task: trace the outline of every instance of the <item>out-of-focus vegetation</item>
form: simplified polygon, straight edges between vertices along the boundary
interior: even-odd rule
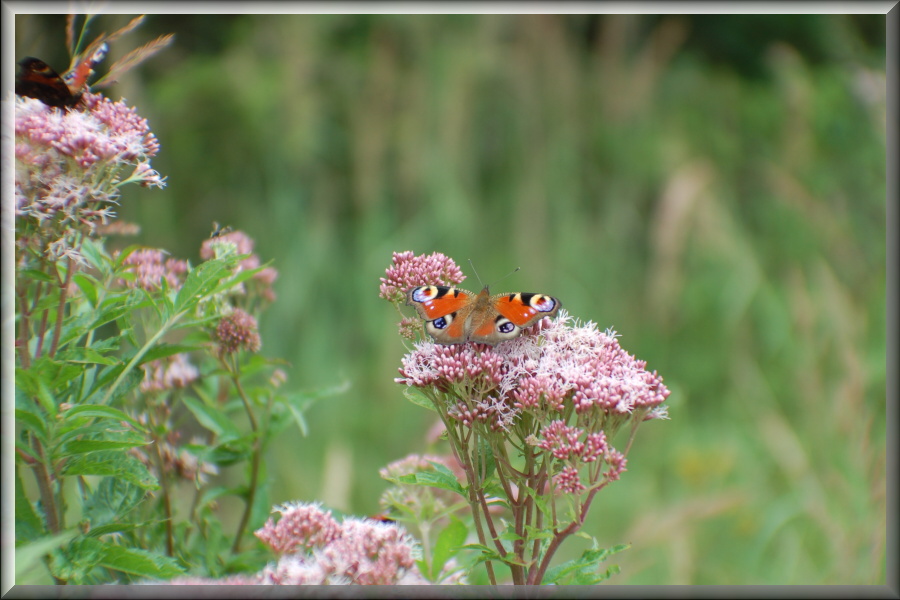
[[[135,37],[176,32],[174,45],[106,92],[139,107],[163,147],[153,166],[169,178],[166,191],[131,195],[120,216],[143,227],[137,241],[194,261],[215,219],[257,239],[256,253],[279,269],[278,298],[262,323],[263,353],[290,358],[289,385],[309,389],[350,380],[349,392],[320,402],[309,414],[311,433],[271,448],[267,460],[273,502],[314,499],[349,513],[374,513],[384,485],[377,468],[412,452],[424,452],[432,414],[408,402],[393,380],[403,352],[392,307],[377,298],[378,281],[394,250],[441,251],[465,266],[470,257],[488,283],[522,266],[496,289],[544,292],[559,297],[574,316],[617,329],[623,346],[661,373],[670,389],[670,420],[642,428],[622,480],[599,494],[587,530],[608,546],[629,541],[633,548],[616,556],[622,571],[611,584],[878,584],[885,579],[885,16],[878,15],[627,16],[468,15],[153,15]],[[19,15],[16,22],[16,56],[35,55],[64,71],[63,17]],[[109,31],[128,17],[108,16]]]

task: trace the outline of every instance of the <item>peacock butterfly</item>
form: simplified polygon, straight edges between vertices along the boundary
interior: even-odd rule
[[[106,43],[99,43],[87,50],[71,69],[61,76],[41,59],[26,57],[19,61],[20,70],[16,78],[15,94],[38,99],[48,106],[63,108],[72,108],[78,104],[87,88],[87,80],[93,73],[93,67],[105,57],[108,47]]]
[[[553,317],[559,310],[562,304],[558,299],[544,294],[526,293],[505,293],[491,296],[487,285],[479,294],[449,286],[426,285],[413,288],[407,291],[407,305],[414,306],[420,317],[425,320],[425,330],[437,343],[446,345],[473,342],[493,345],[519,336],[524,329],[533,325],[544,317]]]

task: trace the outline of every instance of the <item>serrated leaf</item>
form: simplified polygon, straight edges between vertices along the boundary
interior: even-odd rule
[[[189,271],[176,297],[175,304],[176,313],[184,311],[195,304],[214,289],[219,281],[230,273],[230,268],[234,261],[226,259],[214,259],[202,263]]]
[[[74,407],[66,411],[64,415],[66,419],[77,417],[95,417],[113,419],[119,421],[124,421],[130,424],[137,430],[142,432],[146,432],[146,428],[139,422],[124,412],[114,407],[101,405],[88,404]]]
[[[97,528],[110,524],[120,527],[125,526],[120,522],[126,514],[143,502],[147,495],[147,491],[143,488],[117,477],[107,477],[102,480],[94,492],[85,499],[83,517],[91,522],[92,527],[90,534],[95,537],[103,534],[104,530],[96,531]]]
[[[544,576],[542,583],[546,584],[553,583],[558,583],[568,576],[572,577],[571,584],[580,585],[592,585],[606,579],[619,570],[617,566],[610,567],[605,574],[599,574],[599,564],[611,555],[627,548],[629,545],[619,545],[609,549],[596,548],[585,550],[580,557],[573,559],[555,567],[548,569]]]
[[[128,441],[112,440],[73,440],[63,445],[58,454],[58,458],[92,452],[131,448],[146,445],[150,442],[143,440]]]
[[[43,378],[35,372],[40,365],[36,362],[32,370],[28,370],[17,368],[15,372],[16,376],[15,386],[27,395],[35,400],[38,406],[48,413],[51,418],[55,417],[57,411],[56,402]],[[45,360],[43,364],[47,364]]]
[[[156,478],[150,473],[146,466],[135,458],[125,453],[117,451],[100,451],[77,455],[66,462],[62,470],[63,475],[95,475],[111,477],[117,477],[145,489],[159,489]]]
[[[90,530],[86,535],[90,537],[96,538],[111,534],[129,532],[146,526],[155,524],[157,521],[149,521],[151,522],[135,523],[109,523],[95,527],[93,525]]]
[[[15,411],[15,415],[16,423],[24,426],[30,432],[37,436],[42,441],[46,443],[47,441],[47,433],[43,419],[32,413],[22,409],[16,408]]]

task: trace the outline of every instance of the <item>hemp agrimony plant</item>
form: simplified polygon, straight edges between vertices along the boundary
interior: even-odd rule
[[[395,491],[382,502],[398,520],[424,526],[427,533],[440,518],[446,520],[433,543],[434,564],[428,565],[429,536],[423,535],[423,572],[433,575],[464,548],[479,551],[474,563],[484,561],[490,583],[500,581],[494,564],[505,565],[515,585],[554,583],[594,584],[612,575],[616,568],[599,573],[599,563],[622,547],[605,550],[596,544],[577,559],[553,566],[552,561],[563,542],[581,531],[596,494],[626,471],[626,457],[641,422],[668,417],[663,403],[669,394],[660,377],[620,347],[615,331],[600,332],[593,322],[580,323],[562,310],[555,320],[545,319],[517,338],[491,346],[471,343],[441,346],[426,338],[416,342],[402,361],[398,383],[405,386],[408,399],[437,413],[452,454],[444,460],[432,460],[403,474],[382,473],[406,492]],[[423,285],[456,285],[465,278],[453,260],[437,252],[427,256],[396,252],[380,286],[380,296],[399,307],[410,288]],[[440,489],[442,507],[453,507],[447,493],[466,503],[468,511],[434,510],[434,497],[423,503],[410,490],[417,485]],[[399,331],[406,340],[425,336],[420,320],[403,317]],[[465,544],[470,529],[460,520],[467,513],[475,541]],[[618,449],[611,442],[621,431],[625,444]]]
[[[4,101],[4,109],[14,113],[14,152],[3,152],[3,169],[15,171],[15,503],[16,579],[34,583],[49,575],[57,584],[126,582],[143,578],[166,579],[190,571],[215,577],[264,565],[267,556],[249,528],[261,525],[269,506],[263,456],[273,436],[293,424],[305,432],[303,413],[313,396],[283,391],[282,361],[261,358],[257,314],[275,299],[271,286],[278,273],[253,254],[253,240],[238,230],[203,241],[198,265],[169,256],[161,249],[132,247],[108,251],[106,235],[135,229],[114,219],[126,184],[163,188],[166,182],[149,164],[160,148],[145,119],[124,103],[84,89],[72,106],[52,107],[38,99],[19,95]],[[244,502],[237,525],[222,523],[216,503],[230,495]],[[116,76],[164,44],[159,39],[129,54],[109,71]],[[220,469],[235,465],[244,466],[245,482],[233,488],[218,483]],[[74,57],[93,18],[88,17],[77,37],[72,16],[66,34]],[[140,17],[111,36],[101,36],[88,47],[113,39],[140,23]]]

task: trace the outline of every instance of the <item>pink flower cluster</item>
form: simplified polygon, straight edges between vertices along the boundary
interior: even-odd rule
[[[237,271],[257,269],[261,263],[258,256],[253,252],[255,241],[243,232],[238,230],[227,233],[214,238],[204,240],[201,246],[200,255],[205,261],[217,256],[224,246],[233,245],[237,254],[241,255],[250,254],[247,258],[242,260]],[[277,278],[278,274],[277,270],[271,267],[266,267],[254,275],[251,280],[258,285],[260,295],[268,301],[274,301],[276,297],[272,285]],[[247,290],[239,288],[239,293],[243,293]]]
[[[403,367],[400,371],[403,378],[396,381],[421,388],[434,386],[442,390],[451,389],[455,386],[464,385],[469,388],[491,389],[500,385],[505,375],[504,355],[495,351],[492,347],[481,344],[442,345],[429,342],[424,342],[416,345],[417,350],[403,357]]]
[[[133,251],[124,260],[122,264],[135,274],[134,279],[123,279],[119,281],[120,285],[152,291],[161,289],[163,279],[167,284],[169,289],[175,290],[180,289],[184,276],[187,271],[187,261],[169,258],[164,260],[165,253],[161,250],[148,248]]]
[[[591,413],[630,415],[633,411],[646,409],[654,417],[664,417],[664,411],[652,412],[670,395],[659,374],[645,370],[646,363],[636,359],[621,348],[613,332],[599,332],[594,323],[578,324],[563,310],[557,320],[542,322],[539,334],[527,332],[518,338],[490,347],[476,344],[442,345],[427,341],[417,343],[414,350],[403,357],[398,383],[425,389],[448,390],[477,390],[483,398],[492,395],[502,399],[513,412],[531,411],[541,415],[559,413],[571,405],[578,414]]]
[[[277,524],[271,517],[264,526],[255,532],[258,538],[280,555],[278,561],[255,574],[234,576],[221,580],[186,577],[173,580],[167,583],[178,585],[220,584],[267,585],[310,585],[343,584],[360,585],[427,584],[414,570],[418,550],[413,539],[398,525],[348,517],[339,523],[318,505],[295,502],[276,507],[281,516]]]
[[[97,209],[96,203],[113,203],[118,195],[118,172],[122,166],[129,165],[134,171],[128,179],[148,186],[164,187],[164,180],[149,167],[149,159],[159,151],[159,143],[150,130],[145,119],[121,102],[113,102],[103,96],[88,93],[84,95],[86,109],[63,111],[52,108],[35,99],[17,96],[15,102],[16,211],[17,217],[52,218],[62,210],[71,221],[96,222],[87,211]]]
[[[603,474],[598,466],[591,469],[588,477],[593,483],[601,473],[608,480],[616,480],[625,469],[625,457],[607,443],[604,427],[614,427],[628,419],[667,418],[663,402],[670,395],[658,373],[645,371],[646,364],[621,349],[614,332],[599,332],[594,323],[578,324],[563,310],[556,321],[544,320],[539,327],[517,338],[492,347],[476,344],[442,345],[427,341],[417,343],[413,351],[403,357],[398,383],[422,389],[438,408],[465,427],[483,426],[492,432],[510,432],[520,421],[524,412],[530,415],[534,434],[528,437],[529,443],[545,451],[562,465],[553,480],[558,490],[574,494],[586,491],[579,469],[602,459],[607,468]]]
[[[382,478],[395,484],[387,488],[381,497],[379,503],[381,507],[387,510],[397,509],[413,514],[419,521],[431,521],[436,515],[445,514],[447,509],[459,499],[454,492],[435,487],[400,483],[398,479],[405,475],[411,475],[422,472],[432,472],[436,469],[432,463],[443,465],[452,470],[460,480],[464,475],[461,467],[453,456],[423,455],[411,454],[380,469],[379,473]]]
[[[392,264],[386,271],[386,276],[381,278],[379,296],[392,302],[400,302],[404,300],[406,293],[410,288],[423,285],[455,285],[461,283],[465,278],[460,269],[453,260],[441,253],[435,252],[430,255],[415,255],[412,251],[398,252],[393,253]]]
[[[142,365],[144,372],[144,379],[139,387],[143,393],[166,391],[185,387],[199,378],[198,369],[190,363],[185,354],[180,353],[164,358],[151,361]]]
[[[76,110],[63,110],[49,107],[37,99],[16,96],[14,103],[14,152],[3,156],[4,170],[12,170],[11,160],[15,158],[15,178],[14,205],[17,254],[83,263],[80,240],[82,235],[97,233],[97,227],[107,227],[115,216],[114,208],[120,195],[119,188],[126,183],[163,187],[164,179],[150,167],[149,159],[159,151],[159,145],[144,119],[122,102],[113,102],[101,95],[85,93],[83,106]]]
[[[280,513],[281,517],[277,523],[270,517],[264,527],[256,531],[255,535],[279,555],[296,553],[300,550],[309,550],[322,547],[333,541],[340,533],[340,525],[332,516],[330,511],[324,511],[316,504],[288,503],[274,508],[274,512]]]
[[[595,463],[600,457],[609,467],[603,475],[609,480],[618,480],[626,465],[626,459],[621,453],[608,445],[605,432],[599,431],[587,433],[584,429],[568,425],[562,420],[554,420],[540,430],[541,438],[532,438],[527,441],[531,444],[549,452],[558,460],[568,464],[553,478],[559,489],[568,493],[579,493],[585,489],[580,480],[577,463]]]
[[[239,308],[234,308],[231,313],[220,319],[214,333],[215,338],[221,352],[226,354],[235,352],[242,349],[257,353],[261,347],[261,340],[256,319],[245,311]]]
[[[200,460],[197,455],[185,448],[177,446],[179,435],[177,431],[171,431],[166,440],[161,440],[155,445],[130,448],[128,453],[139,460],[159,477],[162,476],[158,473],[159,465],[155,457],[151,458],[149,454],[159,452],[163,473],[174,473],[183,480],[202,484],[207,482],[209,476],[218,475],[218,468],[215,464]],[[205,445],[205,442],[199,439],[192,439],[190,444]],[[143,423],[147,419],[140,419]]]

